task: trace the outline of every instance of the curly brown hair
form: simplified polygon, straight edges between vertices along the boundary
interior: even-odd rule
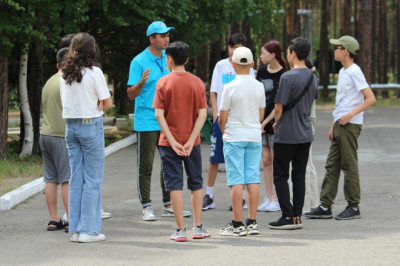
[[[73,38],[71,44],[69,48],[69,52],[64,56],[64,60],[61,64],[62,76],[66,83],[71,85],[73,81],[81,82],[84,74],[82,71],[86,68],[93,69],[93,67],[96,63],[98,56],[97,47],[95,39],[90,35],[86,33],[77,33]]]

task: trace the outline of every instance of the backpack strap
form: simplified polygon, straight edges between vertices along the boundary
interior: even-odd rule
[[[311,75],[305,87],[300,95],[295,99],[289,103],[283,106],[283,112],[285,112],[293,108],[301,99],[307,92],[312,83],[314,79],[314,75],[312,71],[311,74]]]

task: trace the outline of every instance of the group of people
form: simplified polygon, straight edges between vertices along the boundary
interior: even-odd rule
[[[162,165],[160,175],[163,205],[162,217],[175,217],[177,230],[169,237],[177,242],[187,241],[184,218],[192,215],[183,208],[184,167],[187,177],[187,186],[191,193],[191,200],[193,216],[192,239],[199,239],[212,236],[202,223],[202,211],[215,208],[214,187],[220,163],[225,163],[227,184],[230,188],[231,208],[234,217],[219,233],[223,236],[240,236],[260,234],[256,219],[257,211],[282,211],[282,217],[268,225],[273,229],[299,229],[303,227],[301,215],[311,218],[333,218],[331,209],[335,199],[341,170],[345,172],[345,196],[349,206],[335,219],[359,219],[360,185],[358,173],[357,139],[361,131],[363,112],[375,102],[375,98],[361,70],[353,61],[358,52],[359,44],[353,37],[345,36],[330,42],[334,45],[335,57],[343,66],[339,74],[334,120],[327,138],[331,143],[319,204],[316,174],[310,156],[314,133],[315,111],[314,100],[318,98],[318,82],[308,59],[310,49],[309,41],[300,37],[293,39],[286,50],[290,71],[283,57],[280,43],[272,39],[262,47],[260,59],[264,65],[254,74],[254,61],[252,51],[245,47],[246,37],[238,32],[228,39],[229,58],[218,61],[213,73],[210,92],[213,120],[209,169],[206,193],[203,199],[203,185],[200,143],[200,132],[207,117],[206,91],[203,81],[184,69],[189,57],[189,45],[180,41],[169,44],[169,35],[176,28],[167,26],[161,20],[149,24],[146,34],[150,42],[149,47],[133,59],[130,66],[127,94],[135,103],[134,129],[137,134],[137,184],[139,199],[143,206],[143,221],[155,221],[156,217],[150,196],[151,180],[155,150],[159,149]],[[89,34],[79,33],[74,38],[65,56],[60,55],[60,77],[61,102],[58,106],[67,122],[65,137],[70,166],[70,178],[66,175],[57,178],[58,169],[57,160],[44,160],[45,182],[65,183],[69,180],[69,197],[64,202],[69,202],[69,229],[72,242],[86,242],[101,241],[106,238],[101,232],[101,192],[104,164],[104,135],[102,127],[102,111],[112,107],[103,73],[96,65],[96,47],[94,39]],[[264,202],[259,205],[260,161],[263,160],[266,195]],[[66,224],[61,221],[49,226],[59,228]],[[248,208],[248,217],[244,222],[242,210]],[[292,196],[288,184],[289,176],[292,181]],[[51,215],[52,221],[58,221],[59,217]],[[46,181],[47,175],[57,181]],[[61,131],[56,137],[64,139]],[[248,192],[248,205],[245,199]]]

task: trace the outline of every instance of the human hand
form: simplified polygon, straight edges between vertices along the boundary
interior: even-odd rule
[[[276,132],[276,129],[277,123],[275,122],[272,127],[273,127],[274,132]]]
[[[218,117],[218,115],[217,114],[213,114],[213,125]]]
[[[145,85],[149,77],[150,68],[149,68],[147,69],[143,72],[143,74],[141,80],[140,79],[139,83],[141,86],[142,88]]]
[[[99,111],[103,111],[103,101],[99,100],[98,101],[97,106],[98,104],[98,109]]]
[[[333,127],[331,127],[328,134],[328,141],[331,142],[332,141],[333,131]]]
[[[266,124],[265,120],[261,123],[261,127],[262,133],[265,133],[265,130],[264,129],[267,123]]]
[[[185,152],[185,157],[189,157],[193,148],[193,143],[188,142],[184,144],[183,147],[183,148]]]
[[[350,112],[344,115],[340,118],[339,119],[339,124],[343,126],[345,125],[352,119],[354,115],[353,116],[352,112]]]
[[[171,148],[174,150],[177,155],[181,156],[185,156],[185,153],[186,155],[184,148],[183,150],[183,146],[179,143],[175,141],[175,142],[171,144]]]

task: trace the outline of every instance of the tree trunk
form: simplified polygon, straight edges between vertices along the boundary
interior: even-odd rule
[[[210,53],[209,72],[208,81],[210,82],[212,74],[216,64],[220,61],[222,57],[221,52],[222,54],[222,41],[223,37],[221,35],[221,38],[213,44],[210,45]]]
[[[7,140],[8,120],[8,58],[0,52],[0,159],[4,158],[7,150]]]
[[[380,43],[378,47],[378,54],[380,58],[383,58],[388,59],[388,45],[387,22],[387,4],[386,0],[380,0],[379,3],[379,41]],[[388,70],[388,60],[377,60],[379,65],[378,66],[379,71],[378,72],[378,82],[382,84],[386,84],[388,82],[388,78],[387,74]]]
[[[28,46],[26,43],[25,50],[21,52],[20,64],[19,81],[19,92],[20,96],[21,108],[24,124],[20,126],[24,126],[24,131],[25,131],[23,143],[22,148],[20,155],[22,157],[32,154],[33,142],[33,133],[32,118],[30,110],[28,95],[27,86],[27,75],[28,55],[29,51]]]
[[[337,15],[337,4],[336,0],[332,0],[331,3],[332,7],[331,5],[331,14],[332,20],[331,18],[332,32],[332,36],[335,40],[337,37],[336,29]],[[331,56],[330,60],[331,64],[331,71],[330,71],[332,74],[332,80],[335,80],[335,66],[336,62]]]
[[[199,52],[196,57],[196,67],[195,65],[196,76],[200,78],[203,82],[207,82],[208,80],[208,60],[208,46],[207,44],[202,47],[201,47]]]
[[[40,127],[41,105],[41,99],[43,84],[43,45],[41,39],[37,37],[32,40],[32,47],[29,52],[28,75],[27,77],[28,81],[27,86],[28,88],[29,104],[32,117],[34,138],[33,139],[33,145],[32,154],[40,154],[40,147],[39,143],[40,133]]]
[[[328,87],[329,83],[329,53],[328,46],[329,48],[328,31],[328,23],[329,9],[327,1],[321,1],[321,8],[320,43],[319,63],[320,69],[319,68],[320,77],[320,83],[323,87],[323,98],[326,102],[329,97]]]
[[[351,35],[351,26],[352,6],[352,1],[346,0],[340,0],[341,2],[340,7],[341,5],[340,16],[340,35],[342,36],[347,35]]]
[[[395,59],[396,65],[396,83],[400,83],[400,25],[400,3],[399,1],[395,1],[396,3],[396,14],[395,19],[396,17],[396,21],[395,25],[397,25],[396,30],[395,28],[396,31],[395,36],[396,34],[396,39],[395,44],[396,42],[395,51],[395,55],[396,61]],[[398,96],[400,96],[400,93],[398,93]]]
[[[377,37],[378,39],[379,28],[377,16],[379,15],[379,12],[377,12],[377,7],[376,2],[380,0],[372,0],[372,12],[371,16],[372,20],[371,19],[372,29],[371,37],[372,35],[371,44],[371,78],[370,82],[372,83],[376,83],[375,77],[378,69],[378,65],[376,61],[377,59],[378,43]]]
[[[358,59],[358,63],[363,71],[366,79],[369,84],[371,83],[372,70],[371,66],[372,58],[372,16],[372,12],[373,0],[361,0],[360,10],[360,14],[358,26],[359,36],[360,51],[357,57]]]

